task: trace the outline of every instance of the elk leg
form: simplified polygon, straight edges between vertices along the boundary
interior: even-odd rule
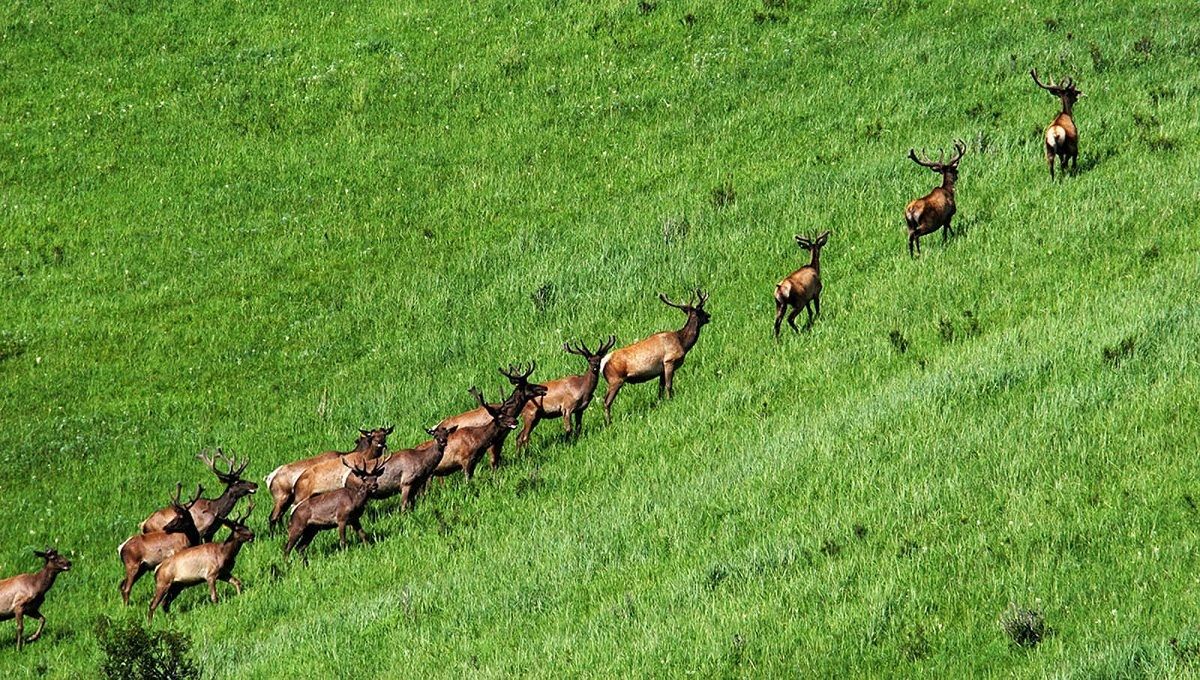
[[[576,439],[580,436],[582,429],[584,411],[580,410],[573,413],[573,417],[575,422],[574,431],[574,435]]]
[[[134,584],[145,570],[145,564],[140,562],[138,566],[135,570],[126,569],[126,578],[120,589],[124,605],[128,605],[131,591]]]
[[[468,482],[472,480],[473,476],[473,472],[476,464],[476,462],[472,460],[467,460],[463,467],[464,476]]]
[[[943,227],[943,244],[946,244],[951,234],[951,226],[948,220],[947,223]]]
[[[573,433],[572,420],[571,422],[572,412],[569,410],[563,410],[562,417],[564,428],[564,435],[569,439]]]
[[[213,576],[207,579],[207,584],[209,589],[210,599],[212,603],[216,604],[218,601],[218,597],[216,587],[217,577]]]
[[[801,308],[797,307],[793,307],[792,312],[787,316],[787,321],[794,332],[799,332],[799,328],[797,326],[795,322],[796,317],[800,314]]]
[[[605,420],[606,425],[611,425],[611,406],[617,395],[623,386],[624,381],[619,381],[615,383],[609,383],[604,402]]]
[[[806,302],[804,308],[807,313],[807,322],[805,328],[806,331],[811,329],[813,325],[814,321],[814,315],[811,304],[811,300],[810,302]]]
[[[360,544],[367,545],[369,542],[368,537],[366,533],[363,529],[358,519],[351,521],[351,526],[356,532],[360,540]]]
[[[23,611],[18,610],[14,612],[14,615],[17,629],[16,636],[17,636],[16,641],[17,650],[20,651],[24,643],[23,632],[24,632]]]
[[[1050,176],[1052,180],[1055,178],[1055,172],[1054,165],[1055,155],[1053,150],[1048,144],[1046,147],[1046,159],[1048,164]]]
[[[401,496],[401,506],[402,510],[413,510],[414,485],[411,483],[402,487]]]
[[[774,335],[777,340],[779,336],[781,324],[786,308],[786,303],[776,302],[776,313],[774,323]]]
[[[38,628],[32,636],[28,638],[26,642],[33,642],[40,638],[46,622],[44,615],[40,615],[40,611],[37,615],[39,622]]]
[[[909,253],[911,258],[915,257],[914,252],[914,244],[916,243],[916,239],[913,233],[910,231],[908,242],[908,247]]]
[[[540,419],[539,413],[535,412],[526,417],[523,428],[516,441],[516,447],[519,449],[527,445],[532,431]]]
[[[496,441],[490,448],[489,446],[490,467],[493,469],[497,468],[500,463],[501,443]]]
[[[814,297],[812,301],[815,309],[815,313],[818,317],[820,314],[820,299],[819,294]]]
[[[340,548],[343,550],[347,548],[347,543],[345,535],[346,524],[347,523],[343,521],[338,523],[338,532]]]
[[[668,363],[664,365],[663,381],[665,384],[667,399],[673,399],[673,375],[675,368],[675,363]]]

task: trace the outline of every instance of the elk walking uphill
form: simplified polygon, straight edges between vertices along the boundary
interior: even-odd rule
[[[828,241],[831,231],[826,231],[814,240],[798,235],[794,238],[800,247],[811,252],[811,258],[809,264],[795,271],[778,283],[774,295],[776,306],[776,314],[774,322],[774,335],[778,339],[782,318],[790,305],[793,309],[786,319],[793,330],[799,332],[794,320],[803,308],[808,315],[806,329],[811,328],[815,318],[820,312],[820,297],[822,290],[822,282],[820,276],[820,250]]]
[[[536,367],[536,363],[531,363],[528,368],[523,370],[516,366],[511,366],[506,370],[501,368],[499,372],[508,379],[514,389],[509,397],[499,404],[491,405],[501,409],[512,418],[516,419],[530,400],[546,394],[546,386],[531,383],[527,380]],[[493,420],[491,414],[481,406],[464,413],[444,419],[439,425],[443,427],[457,426],[459,429],[486,426]],[[503,444],[509,433],[505,429],[493,441],[489,446],[490,465],[493,469],[499,466]]]
[[[365,452],[348,454],[334,459],[321,462],[311,467],[298,477],[293,487],[292,498],[294,504],[298,504],[318,494],[326,493],[344,487],[352,468],[368,461],[378,459],[386,453],[386,438],[373,440],[373,446]]]
[[[285,559],[294,548],[307,563],[306,549],[319,530],[337,527],[341,549],[347,548],[345,529],[348,524],[356,531],[362,543],[367,543],[367,537],[359,521],[365,509],[367,500],[376,489],[378,480],[385,470],[385,465],[376,459],[371,469],[367,469],[367,461],[361,461],[352,467],[343,458],[338,462],[345,467],[352,479],[344,487],[314,496],[298,503],[293,510],[288,527],[288,537],[282,549]]]
[[[376,490],[370,495],[374,499],[383,499],[401,493],[401,509],[410,510],[415,506],[416,499],[442,460],[449,438],[458,428],[454,426],[447,428],[440,426],[425,431],[434,438],[411,449],[406,449],[392,453],[384,462],[385,472],[379,477]]]
[[[148,610],[147,621],[152,620],[154,612],[160,605],[164,612],[169,612],[170,604],[183,588],[202,583],[208,583],[211,602],[217,603],[216,581],[223,581],[232,584],[237,594],[241,595],[241,582],[231,574],[242,545],[254,540],[254,534],[244,523],[254,509],[252,501],[243,515],[236,519],[221,519],[221,523],[231,531],[224,542],[206,543],[184,549],[165,559],[155,570],[155,593]]]
[[[610,336],[608,340],[598,346],[594,353],[582,342],[576,347],[571,347],[569,343],[564,343],[563,347],[566,352],[583,357],[587,363],[587,371],[582,374],[568,376],[544,383],[546,394],[532,399],[526,404],[521,413],[525,425],[517,439],[516,446],[521,448],[528,444],[531,433],[541,419],[562,418],[566,436],[578,435],[582,427],[583,415],[591,402],[598,383],[601,363],[616,341],[615,336]]]
[[[1049,85],[1043,84],[1038,77],[1036,70],[1031,70],[1031,76],[1036,84],[1061,100],[1061,111],[1046,129],[1044,134],[1045,154],[1051,179],[1055,177],[1054,161],[1057,156],[1061,167],[1064,171],[1068,169],[1068,161],[1072,170],[1077,169],[1078,146],[1078,131],[1073,118],[1073,106],[1082,94],[1075,86],[1072,78],[1068,77],[1060,84],[1056,85],[1052,78]]]
[[[44,551],[34,551],[34,555],[44,560],[44,567],[37,572],[22,574],[0,580],[0,621],[15,619],[16,625],[16,646],[19,652],[25,643],[36,641],[42,634],[46,621],[40,610],[46,595],[55,582],[58,573],[71,570],[71,562],[51,547]],[[24,619],[27,616],[38,619],[39,625],[35,633],[26,640],[24,636]]]
[[[180,503],[179,496],[183,485],[179,483],[168,507],[173,517],[159,530],[136,534],[125,541],[117,549],[124,568],[125,576],[120,586],[120,591],[123,603],[128,606],[132,587],[144,573],[153,569],[167,558],[183,549],[200,544],[204,541],[189,510],[201,496],[204,487],[198,486],[196,496],[187,503]]]
[[[197,456],[226,487],[221,495],[213,499],[197,498],[187,506],[203,541],[210,541],[221,526],[221,520],[231,512],[241,498],[251,495],[257,491],[257,484],[241,477],[250,461],[244,460],[239,464],[235,457],[229,459],[219,447],[214,455],[207,457],[203,451]],[[169,506],[158,510],[140,524],[140,528],[143,533],[163,531],[167,523],[174,519],[174,509]],[[227,468],[224,472],[216,467],[216,463],[218,459],[226,462]]]
[[[292,503],[292,494],[295,481],[307,470],[319,463],[335,460],[342,456],[355,453],[364,453],[375,448],[376,442],[386,444],[386,438],[395,428],[387,427],[368,431],[360,428],[355,448],[349,451],[327,451],[315,456],[279,466],[266,477],[266,484],[274,502],[269,521],[272,527],[279,522],[285,512]]]
[[[944,151],[940,152],[939,160],[935,162],[928,160],[928,156],[922,148],[924,160],[918,157],[914,149],[910,149],[909,158],[919,165],[942,175],[943,183],[928,194],[907,204],[905,211],[905,216],[908,232],[908,248],[912,258],[915,245],[916,254],[920,254],[919,237],[935,232],[939,229],[943,229],[943,244],[951,234],[951,221],[956,211],[955,196],[955,183],[958,177],[958,165],[966,149],[965,142],[955,140],[954,147],[957,154],[948,161],[944,161]]]
[[[473,386],[469,391],[489,416],[489,421],[484,425],[469,427],[457,427],[457,431],[448,438],[444,453],[434,472],[435,476],[443,477],[462,470],[467,480],[471,480],[475,469],[484,452],[490,448],[497,438],[503,437],[516,426],[515,415],[508,410],[508,402],[498,408],[486,402],[481,392]]]
[[[671,302],[662,292],[658,297],[664,304],[682,311],[688,316],[684,325],[679,331],[665,331],[657,333],[605,356],[601,364],[601,372],[607,383],[607,390],[604,402],[606,424],[611,422],[611,406],[622,387],[627,383],[641,383],[659,377],[659,398],[665,393],[668,399],[673,396],[673,376],[697,341],[701,328],[710,321],[710,315],[704,308],[708,295],[698,288],[689,303],[682,305]]]

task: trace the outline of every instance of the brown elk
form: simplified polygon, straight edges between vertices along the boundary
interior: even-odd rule
[[[536,363],[531,363],[528,368],[523,370],[519,367],[511,366],[506,370],[500,368],[499,373],[507,378],[514,390],[504,402],[491,406],[501,408],[514,419],[522,412],[529,400],[546,394],[546,386],[528,382],[528,378],[536,368]],[[439,425],[443,427],[455,426],[460,429],[486,426],[493,421],[490,413],[481,406],[461,414],[444,419]],[[503,430],[495,439],[489,447],[490,465],[494,469],[499,465],[503,444],[509,434],[509,430]]]
[[[196,496],[189,503],[180,503],[179,496],[182,485],[177,483],[177,488],[168,508],[172,513],[172,518],[160,530],[136,534],[118,546],[118,554],[124,566],[125,576],[120,588],[123,603],[128,606],[131,589],[142,574],[153,569],[168,557],[181,550],[202,543],[202,537],[189,510],[203,492],[202,486],[197,488]]]
[[[448,440],[443,455],[434,472],[435,476],[443,477],[462,470],[468,482],[472,479],[474,470],[485,451],[491,448],[496,440],[505,436],[516,427],[516,416],[511,410],[508,401],[498,407],[488,404],[479,390],[473,386],[470,391],[490,419],[485,425],[467,427],[457,426],[457,430]]]
[[[15,619],[17,628],[16,643],[17,651],[21,650],[25,642],[34,642],[41,636],[47,619],[39,612],[46,594],[53,585],[58,573],[71,570],[71,562],[51,547],[44,551],[34,551],[35,555],[45,561],[42,569],[36,572],[21,574],[0,580],[0,621]],[[38,619],[39,623],[37,630],[28,640],[24,640],[24,619],[26,615]]]
[[[1062,169],[1066,171],[1070,162],[1071,169],[1077,169],[1078,145],[1078,132],[1073,117],[1073,106],[1082,94],[1075,86],[1072,78],[1068,77],[1061,83],[1056,85],[1052,78],[1049,85],[1043,84],[1038,77],[1036,70],[1031,70],[1031,76],[1036,84],[1060,99],[1062,108],[1059,114],[1046,129],[1044,135],[1045,153],[1051,178],[1055,176],[1054,162],[1057,155]]]
[[[315,456],[280,466],[267,476],[266,483],[274,503],[269,521],[272,526],[276,525],[292,502],[292,493],[295,482],[304,472],[319,463],[335,460],[342,456],[355,453],[364,453],[375,448],[376,443],[385,444],[387,436],[391,434],[394,427],[374,429],[370,431],[359,429],[360,435],[356,442],[355,448],[349,451],[327,451]]]
[[[204,451],[196,456],[226,486],[221,495],[213,499],[198,498],[188,506],[196,527],[205,542],[210,541],[221,526],[221,520],[232,511],[240,499],[256,492],[258,487],[256,483],[243,479],[241,476],[248,464],[248,458],[239,464],[237,460],[226,456],[219,447],[214,455],[206,455]],[[140,529],[144,533],[164,530],[166,524],[172,520],[174,513],[170,506],[158,510],[141,523]],[[227,469],[222,471],[215,465],[218,459],[226,463]]]
[[[611,405],[625,383],[637,384],[659,377],[659,398],[665,393],[668,399],[673,396],[673,373],[682,365],[687,354],[697,342],[701,328],[710,321],[710,314],[703,308],[709,296],[699,289],[688,303],[683,305],[671,302],[662,292],[658,297],[664,304],[682,311],[688,316],[684,325],[679,331],[665,331],[654,334],[633,344],[619,349],[604,357],[601,364],[601,372],[608,385],[604,406],[606,424],[611,422]]]
[[[400,492],[402,509],[410,510],[414,507],[416,499],[442,460],[450,436],[458,430],[457,425],[446,428],[439,426],[426,430],[434,439],[410,449],[406,449],[392,453],[384,462],[386,470],[378,479],[376,490],[372,494],[372,498],[378,499],[388,498]]]
[[[148,610],[147,620],[151,622],[155,609],[161,605],[164,612],[169,612],[170,604],[183,588],[202,583],[208,583],[210,601],[217,603],[216,581],[223,581],[233,585],[237,594],[241,594],[241,582],[231,574],[242,545],[254,541],[255,535],[244,523],[254,509],[252,500],[243,515],[235,519],[224,518],[219,521],[230,530],[229,536],[222,542],[205,543],[183,549],[166,558],[155,570],[155,593]]]
[[[376,459],[371,470],[366,467],[368,461],[358,461],[352,468],[343,457],[339,463],[347,469],[347,474],[352,476],[353,481],[348,481],[344,487],[313,496],[297,503],[292,512],[288,529],[288,537],[283,549],[285,559],[294,548],[307,561],[305,553],[308,545],[320,530],[337,527],[341,549],[347,548],[345,529],[348,524],[356,531],[362,543],[367,543],[367,537],[359,521],[365,509],[367,500],[376,489],[378,480],[385,470],[385,464]]]
[[[920,254],[919,237],[935,232],[939,229],[943,229],[943,244],[951,234],[951,221],[956,211],[955,198],[955,183],[958,177],[958,165],[966,149],[965,143],[955,140],[954,147],[957,154],[948,161],[944,161],[944,151],[940,152],[939,160],[935,162],[928,160],[928,156],[922,148],[924,160],[918,157],[914,149],[910,149],[909,158],[919,165],[942,175],[943,183],[925,196],[908,203],[905,210],[905,216],[908,232],[908,249],[912,258],[915,245],[916,254]]]
[[[601,363],[616,341],[615,336],[610,336],[608,340],[598,346],[595,352],[590,351],[582,342],[576,347],[571,347],[569,343],[564,343],[563,347],[566,352],[583,357],[587,363],[587,371],[582,374],[568,376],[545,383],[546,394],[532,399],[527,403],[521,413],[525,424],[517,440],[517,448],[527,445],[532,431],[541,419],[562,418],[566,435],[571,436],[581,431],[584,412],[590,404],[598,383]]]
[[[344,487],[349,476],[351,468],[379,458],[386,453],[386,437],[372,440],[372,446],[367,451],[351,453],[334,459],[317,463],[300,475],[293,486],[292,497],[294,504],[298,504],[316,495],[332,491]]]
[[[778,339],[782,318],[790,305],[793,309],[786,319],[794,332],[799,332],[794,320],[803,308],[808,314],[807,329],[812,327],[815,316],[820,315],[820,296],[822,289],[819,266],[820,250],[827,242],[831,231],[825,231],[814,240],[798,235],[794,237],[800,247],[811,252],[810,263],[795,271],[778,283],[775,290],[776,314],[774,324],[774,335]]]

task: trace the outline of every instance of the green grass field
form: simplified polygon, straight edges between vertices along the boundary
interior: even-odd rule
[[[1155,677],[1200,675],[1200,461],[1198,105],[1200,12],[1191,1],[1107,8],[1095,3],[771,0],[735,2],[311,3],[15,0],[0,9],[0,575],[40,567],[30,550],[54,544],[75,562],[47,597],[45,637],[17,654],[12,621],[0,623],[0,668],[6,676],[94,676],[102,658],[92,630],[98,616],[144,618],[153,580],[139,581],[129,610],[120,607],[117,547],[180,481],[219,486],[192,456],[214,445],[251,458],[255,480],[283,462],[352,443],[356,428],[395,423],[394,449],[425,439],[422,428],[471,406],[470,385],[497,399],[507,388],[496,366],[536,359],[542,380],[582,369],[560,344],[616,334],[623,345],[683,321],[654,297],[705,287],[713,319],[676,379],[676,399],[656,405],[654,384],[625,388],[606,428],[596,398],[579,442],[563,441],[560,421],[543,422],[528,449],[497,470],[432,486],[415,513],[400,515],[397,499],[375,505],[363,522],[378,542],[340,552],[328,533],[314,543],[310,567],[281,561],[282,536],[264,531],[269,500],[261,490],[252,523],[260,535],[237,562],[244,595],[223,586],[218,606],[192,588],[154,626],[188,633],[208,677],[614,676]],[[969,143],[958,186],[957,238],[925,237],[921,259],[907,257],[902,209],[939,180],[905,158],[909,147],[947,147],[957,137]],[[806,260],[792,234],[834,231],[822,258],[823,314],[811,332],[771,341],[774,283]],[[1048,75],[1072,74],[1086,95],[1076,107],[1081,149],[1078,175],[1049,181],[1040,136],[1059,107],[1027,74]],[[1009,604],[1041,611],[1052,633],[1033,650],[1012,645],[998,621]]]

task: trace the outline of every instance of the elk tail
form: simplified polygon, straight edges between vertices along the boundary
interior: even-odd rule
[[[1056,150],[1061,147],[1066,138],[1066,133],[1065,129],[1058,125],[1053,125],[1046,129],[1045,139],[1046,145],[1050,148]]]

